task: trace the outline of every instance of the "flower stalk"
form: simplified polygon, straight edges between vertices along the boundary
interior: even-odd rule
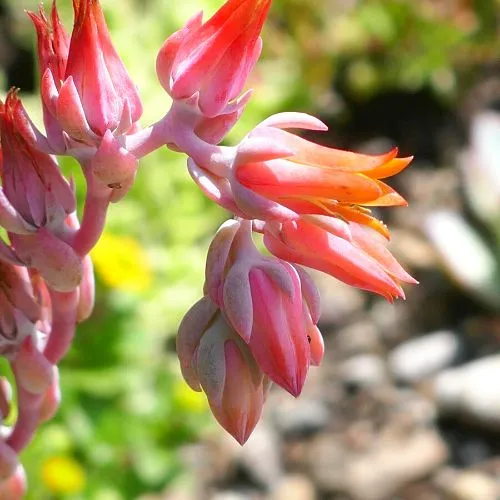
[[[104,231],[109,206],[124,198],[140,172],[140,158],[163,146],[187,155],[187,170],[205,195],[235,215],[218,230],[208,252],[203,297],[187,313],[178,329],[177,346],[183,376],[192,389],[204,391],[216,419],[241,445],[248,439],[259,420],[272,382],[298,397],[311,367],[321,363],[325,346],[319,329],[321,297],[311,277],[301,265],[320,270],[354,286],[390,299],[404,298],[403,283],[416,283],[385,247],[390,232],[369,210],[374,206],[403,206],[407,202],[384,181],[406,168],[412,158],[397,158],[397,148],[376,157],[319,146],[291,133],[286,129],[327,130],[322,121],[302,113],[279,113],[256,126],[237,146],[223,146],[219,144],[238,120],[252,94],[244,87],[262,49],[261,31],[271,6],[271,0],[227,0],[206,23],[199,13],[165,41],[157,56],[156,71],[160,84],[172,98],[172,106],[157,123],[143,127],[138,123],[142,113],[141,97],[112,43],[99,0],[73,0],[75,21],[70,35],[61,24],[54,0],[50,13],[29,13],[37,33],[44,132],[35,128],[14,89],[0,105],[0,224],[8,236],[0,242],[0,354],[8,360],[14,374],[18,417],[7,438],[0,442],[0,497],[23,494],[27,484],[16,456],[29,444],[39,424],[55,415],[60,399],[58,364],[71,347],[77,324],[90,316],[94,302],[93,266],[89,255]],[[87,183],[82,220],[78,220],[75,181],[64,178],[55,155],[73,156],[80,165]],[[4,380],[0,380],[0,417],[5,420],[11,404]],[[260,253],[253,239],[260,233],[270,255]]]

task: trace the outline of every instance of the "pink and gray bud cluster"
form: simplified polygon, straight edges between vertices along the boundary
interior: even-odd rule
[[[213,413],[221,424],[242,444],[246,441],[259,419],[270,383],[274,382],[295,396],[300,395],[310,364],[319,365],[323,355],[323,341],[316,324],[319,318],[320,300],[318,291],[306,271],[278,258],[263,256],[254,245],[252,238],[252,222],[248,220],[229,220],[219,229],[208,251],[204,296],[186,315],[179,329],[177,344],[183,374],[192,388],[206,391]],[[230,419],[233,409],[237,409],[237,417]]]
[[[369,207],[406,205],[406,201],[383,180],[408,166],[412,158],[397,158],[397,148],[376,157],[319,146],[291,133],[286,129],[327,130],[323,122],[302,113],[283,113],[266,118],[236,146],[219,145],[241,115],[252,93],[244,88],[262,49],[261,31],[272,0],[229,0],[205,23],[199,13],[165,41],[156,58],[156,69],[159,82],[172,99],[171,107],[159,121],[144,128],[138,123],[143,110],[139,93],[113,45],[98,0],[73,0],[74,24],[71,34],[65,32],[54,1],[50,12],[29,13],[37,33],[44,132],[35,128],[14,89],[0,103],[0,223],[6,237],[0,240],[0,354],[9,360],[15,386],[18,416],[14,426],[0,436],[0,498],[22,498],[27,483],[16,455],[29,443],[38,425],[55,414],[60,398],[57,364],[71,346],[76,324],[90,316],[94,301],[93,271],[89,253],[103,233],[109,204],[120,201],[133,186],[141,157],[163,146],[187,154],[187,170],[206,196],[236,216],[221,226],[208,251],[203,297],[187,313],[179,328],[177,347],[183,375],[193,390],[203,390],[219,423],[241,443],[246,441],[260,418],[272,382],[298,397],[310,367],[321,363],[325,346],[317,325],[320,318],[320,294],[303,265],[329,274],[349,284],[381,295],[391,301],[404,295],[402,283],[415,283],[386,248],[387,227],[372,215]],[[79,219],[74,181],[63,176],[55,155],[71,155],[81,166],[86,183],[84,210]],[[0,379],[0,415],[3,420],[11,409],[11,389],[5,379]],[[259,237],[269,252],[264,255],[255,244]]]

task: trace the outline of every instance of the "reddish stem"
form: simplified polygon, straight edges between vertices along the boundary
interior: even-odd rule
[[[34,394],[29,392],[20,385],[16,371],[15,361],[12,368],[15,376],[17,390],[18,404],[18,416],[13,430],[6,443],[16,452],[20,453],[31,441],[38,426],[40,409],[43,398],[43,394]]]
[[[83,257],[89,253],[98,241],[104,229],[112,190],[106,186],[98,185],[93,176],[88,165],[83,164],[82,166],[87,182],[87,190],[81,226],[75,233],[71,241],[71,245],[77,254]]]
[[[51,302],[52,304],[52,328],[46,345],[44,350],[44,354],[49,362],[55,365],[62,359],[69,349],[75,333],[76,323],[76,315],[78,303],[78,294],[77,290],[69,292],[58,292],[50,289]]]

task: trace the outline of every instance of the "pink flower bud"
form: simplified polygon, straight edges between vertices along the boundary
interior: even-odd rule
[[[3,192],[17,212],[32,226],[39,227],[43,226],[60,229],[64,222],[65,217],[76,209],[75,197],[72,189],[61,173],[55,159],[51,156],[40,151],[36,146],[36,138],[20,101],[15,92],[11,91],[7,95],[5,104],[0,103],[0,131],[3,154],[3,167],[0,173],[2,182]]]
[[[181,369],[184,378],[188,384],[193,390],[197,391],[201,390],[196,368],[194,363],[196,350],[202,337],[215,317],[218,313],[218,309],[214,303],[208,297],[204,297],[194,304],[186,314],[183,319],[179,327],[179,331],[176,342],[177,353],[180,361]]]
[[[52,289],[63,292],[73,290],[80,285],[82,278],[82,258],[74,251],[72,247],[44,228],[40,228],[35,235],[31,236],[18,235],[14,235],[12,239],[17,251],[19,255],[30,267],[34,267],[41,275]]]
[[[197,15],[188,21],[184,28],[173,34],[164,44],[160,50],[157,60],[157,73],[160,81],[167,92],[175,99],[186,99],[199,92],[198,105],[203,115],[213,117],[223,113],[228,103],[240,94],[252,69],[260,55],[262,44],[260,33],[271,4],[271,0],[229,0],[205,23],[201,25],[201,15]]]
[[[319,314],[319,295],[311,280],[306,278],[303,269],[305,295],[303,295],[300,275],[290,263],[275,258],[262,256],[254,246],[251,236],[251,221],[232,221],[225,223],[218,232],[210,247],[207,259],[205,291],[221,309],[232,326],[249,346],[252,353],[261,370],[272,380],[296,396],[301,392],[311,359],[311,349],[307,332],[316,324]],[[311,320],[310,308],[316,321]],[[316,348],[317,339],[314,331]]]
[[[31,232],[35,231],[35,228],[25,221],[21,215],[16,210],[5,195],[3,190],[0,186],[0,226],[9,232],[15,232],[19,234],[28,234]],[[2,171],[1,150],[0,151],[0,172]]]
[[[68,55],[65,78],[72,77],[76,89],[80,98],[86,118],[92,130],[101,137],[108,130],[115,130],[120,123],[124,111],[125,103],[127,103],[132,122],[136,122],[142,114],[142,105],[136,88],[129,76],[111,41],[106,23],[98,0],[73,0],[75,19]]]
[[[171,35],[164,43],[160,49],[156,61],[156,71],[160,82],[164,89],[169,93],[171,92],[172,78],[171,72],[179,49],[187,37],[198,30],[202,24],[203,13],[199,12],[188,20],[184,27],[183,27]]]
[[[223,316],[209,298],[205,297],[193,306],[184,318],[180,326],[177,341],[177,348],[183,374],[190,386],[196,390],[203,389],[207,396],[212,412],[220,424],[241,444],[245,443],[260,418],[270,382],[260,370],[247,346],[225,320]]]
[[[33,12],[26,12],[32,20],[37,33],[37,49],[39,70],[41,76],[45,73],[46,69],[50,70],[57,85],[64,80],[66,69],[70,39],[63,26],[59,18],[55,0],[53,0],[50,19],[48,19],[42,6],[39,7],[38,15]]]
[[[87,119],[85,111],[72,76],[70,75],[62,84],[54,101],[54,112],[60,126],[71,138],[89,145],[97,144],[99,137],[93,132]]]
[[[64,151],[65,147],[64,139],[61,128],[54,113],[51,112],[45,101],[46,99],[44,95],[47,88],[47,83],[52,83],[55,93],[60,87],[62,82],[65,78],[66,66],[69,47],[69,37],[60,21],[55,1],[53,0],[50,18],[49,20],[41,6],[39,9],[38,15],[32,12],[27,12],[34,24],[37,34],[38,64],[41,80],[43,116],[47,137],[50,144],[55,151]]]
[[[16,379],[22,388],[33,394],[43,394],[49,387],[53,378],[53,366],[37,348],[33,343],[33,339],[28,337],[23,342],[20,350],[13,362],[15,373],[16,371]]]

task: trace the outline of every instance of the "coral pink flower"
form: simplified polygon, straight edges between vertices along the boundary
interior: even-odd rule
[[[379,294],[391,301],[398,297],[404,298],[404,293],[401,287],[402,282],[417,283],[401,266],[385,246],[385,238],[372,229],[354,222],[349,223],[337,218],[317,215],[303,216],[299,220],[280,223],[267,223],[264,227],[264,242],[269,251],[278,257],[322,271],[353,286]]]
[[[287,128],[300,128],[312,130],[326,130],[326,126],[318,119],[302,113],[280,113],[267,119],[255,128],[237,147],[216,151],[207,144],[201,149],[199,143],[195,145],[198,150],[188,161],[188,170],[195,181],[209,198],[239,217],[250,219],[287,221],[296,219],[302,214],[319,214],[328,215],[370,226],[388,238],[388,232],[386,226],[371,215],[369,207],[406,205],[406,201],[382,180],[403,170],[410,162],[412,158],[396,158],[396,149],[382,155],[373,156],[329,148],[313,143],[283,130]]]
[[[263,256],[254,246],[251,235],[251,221],[231,221],[224,223],[211,244],[207,259],[205,291],[221,309],[232,326],[249,346],[255,359],[262,370],[272,380],[295,396],[301,392],[312,357],[317,364],[321,358],[321,345],[315,325],[319,317],[319,295],[311,279],[305,278],[305,271],[298,272],[294,266],[282,260]],[[313,337],[314,356],[310,354]]]
[[[261,53],[262,42],[259,36],[272,0],[228,0],[208,21],[202,24],[202,13],[196,15],[180,30],[168,38],[160,50],[157,60],[157,73],[161,83],[174,99],[186,99],[199,92],[199,107],[203,114],[211,117],[224,113],[227,104],[238,96],[242,90],[249,74]]]
[[[142,104],[135,85],[130,78],[121,60],[112,44],[106,23],[98,0],[73,0],[73,5],[75,16],[66,69],[66,84],[74,86],[79,95],[86,118],[92,130],[102,136],[108,129],[113,130],[117,128],[125,113],[129,115],[132,123],[137,121],[142,113]]]
[[[193,390],[205,392],[212,411],[218,421],[240,444],[244,444],[260,419],[264,402],[270,385],[269,379],[262,373],[247,346],[225,320],[221,313],[208,297],[204,297],[187,312],[180,326],[177,341],[177,350],[184,378]]]
[[[310,142],[286,131],[281,128],[298,127],[319,129],[321,125],[305,115],[285,113],[272,116],[257,127],[239,147],[245,153],[235,162],[235,177],[237,182],[257,195],[287,208],[298,214],[324,214],[367,225],[387,236],[387,230],[383,224],[371,216],[368,207],[406,205],[406,201],[390,187],[381,180],[396,174],[405,168],[413,158],[396,158],[397,148],[378,156],[373,156],[329,148]],[[249,147],[247,143],[261,146],[261,151],[253,155],[248,153]],[[266,148],[270,159],[266,159]]]
[[[58,13],[54,1],[50,21],[41,8],[39,14],[29,13],[37,30],[38,40],[38,55],[41,74],[41,92],[44,109],[44,120],[50,145],[58,153],[64,153],[69,149],[75,152],[84,145],[99,146],[101,139],[108,130],[118,135],[130,132],[142,114],[142,104],[137,90],[112,44],[103,14],[98,0],[73,0],[75,19],[70,42],[59,20]]]

